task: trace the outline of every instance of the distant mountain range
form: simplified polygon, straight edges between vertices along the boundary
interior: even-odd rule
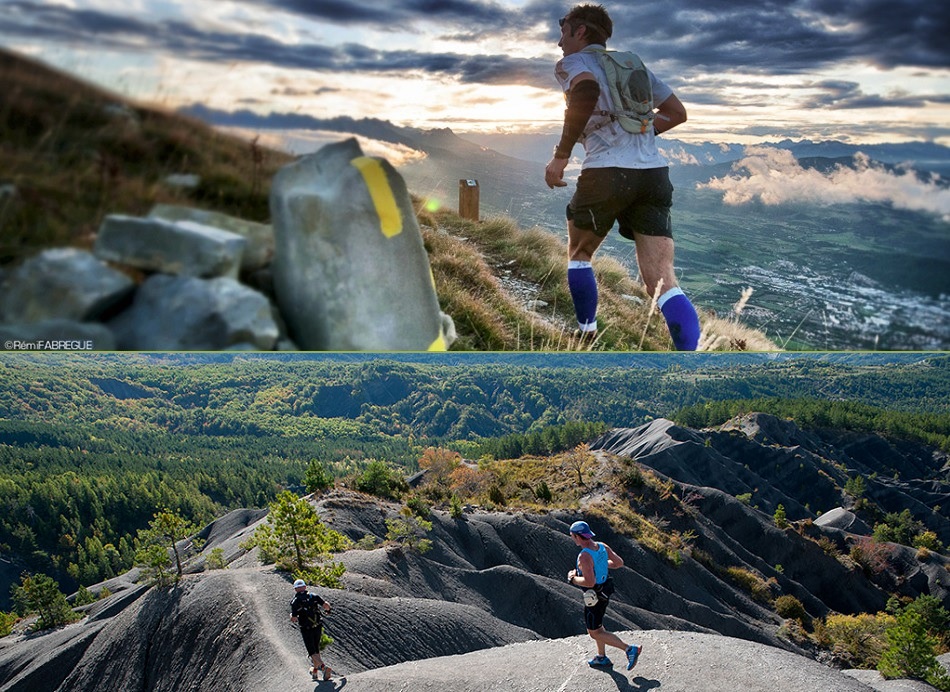
[[[525,161],[547,163],[558,138],[558,134],[476,133],[456,133],[448,128],[429,130],[399,126],[387,120],[366,118],[358,119],[344,116],[326,119],[297,114],[271,114],[262,116],[245,109],[231,112],[211,109],[198,103],[180,111],[217,126],[279,130],[312,130],[354,135],[385,142],[405,145],[427,153],[434,147],[460,154],[485,155],[500,154]],[[838,141],[785,140],[777,143],[756,145],[791,151],[797,159],[812,157],[835,158],[852,157],[860,152],[881,163],[909,163],[922,170],[950,170],[950,148],[933,142],[911,142],[856,145]],[[732,143],[686,143],[673,138],[662,138],[660,146],[673,165],[714,165],[739,160],[744,154],[747,145]]]
[[[457,180],[480,180],[480,206],[489,213],[506,213],[520,222],[526,222],[530,215],[517,213],[547,189],[543,182],[543,167],[529,159],[518,158],[517,153],[505,152],[504,148],[497,150],[460,137],[447,128],[427,130],[397,126],[386,120],[343,117],[326,119],[294,114],[274,114],[259,116],[247,110],[230,112],[212,110],[198,104],[180,111],[216,126],[252,130],[268,130],[285,133],[285,147],[296,154],[310,153],[325,143],[352,136],[410,148],[425,155],[399,167],[413,194],[437,200],[454,208],[457,197]],[[311,137],[301,138],[302,144],[295,143],[295,133],[324,133],[315,140]]]
[[[543,165],[548,161],[559,136],[554,134],[480,133],[455,133],[450,128],[424,129],[399,126],[387,120],[371,118],[356,119],[349,117],[320,118],[298,114],[271,114],[263,116],[248,110],[222,111],[196,104],[180,111],[216,126],[286,133],[286,146],[292,153],[301,154],[316,150],[323,143],[351,136],[408,148],[425,155],[398,165],[414,194],[447,201],[456,199],[455,180],[472,179],[480,181],[481,202],[489,213],[503,213],[528,226],[537,224],[561,230],[564,205],[569,198],[570,189],[550,191],[543,182]],[[933,173],[948,175],[940,184],[950,186],[950,147],[930,142],[916,142],[854,145],[840,141],[787,140],[755,146],[790,151],[802,167],[827,172],[839,166],[856,167],[857,157],[864,156],[893,172],[897,166],[913,168],[928,180]],[[661,136],[658,146],[671,165],[671,177],[676,185],[705,183],[714,178],[735,174],[731,165],[747,156],[747,145],[704,142],[699,145]],[[321,137],[296,140],[293,133],[321,133]]]
[[[950,148],[938,144],[926,142],[911,142],[890,144],[858,145],[835,141],[814,142],[807,140],[794,141],[787,139],[777,143],[756,145],[790,151],[797,159],[821,157],[838,159],[864,153],[875,161],[892,164],[909,163],[919,170],[942,172],[950,171]],[[725,144],[707,142],[699,144],[683,142],[674,138],[661,137],[659,147],[673,167],[691,166],[712,166],[737,161],[744,156],[747,145],[733,143]],[[547,162],[558,139],[558,135],[516,134],[490,134],[464,133],[460,137],[525,160]]]

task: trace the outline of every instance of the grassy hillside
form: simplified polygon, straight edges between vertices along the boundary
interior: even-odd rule
[[[0,158],[3,162],[0,191],[0,268],[52,246],[90,247],[103,217],[112,213],[143,215],[156,203],[191,205],[261,222],[269,221],[268,197],[271,177],[291,156],[218,131],[201,122],[150,105],[136,104],[30,60],[0,50]],[[419,199],[418,214],[443,310],[454,318],[459,336],[455,350],[572,350],[573,311],[566,281],[566,244],[541,229],[520,229],[510,219],[496,218],[479,223],[466,221],[451,211],[428,213]],[[595,263],[600,279],[601,335],[593,350],[670,350],[671,342],[663,322],[639,284],[619,263],[604,257]],[[735,318],[723,320],[704,313],[708,350],[773,350],[777,347],[759,332],[743,328]],[[178,174],[194,174],[201,180],[194,189],[168,184],[167,177]]]
[[[89,245],[103,217],[111,213],[144,214],[156,203],[177,203],[230,211],[234,215],[262,222],[267,219],[269,178],[290,156],[260,149],[247,142],[218,134],[207,125],[154,107],[128,103],[123,98],[78,81],[31,60],[0,50],[0,89],[5,96],[0,111],[0,155],[3,161],[3,184],[12,185],[16,191],[1,198],[0,262],[8,263],[53,245]],[[167,175],[197,173],[203,182],[190,191],[163,183]]]

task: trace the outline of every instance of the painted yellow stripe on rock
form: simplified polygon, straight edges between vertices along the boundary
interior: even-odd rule
[[[359,170],[363,177],[379,217],[383,235],[390,239],[403,231],[403,223],[401,214],[385,172],[379,160],[369,157],[357,157],[350,163]]]
[[[439,337],[428,347],[427,352],[440,352],[447,351],[448,346],[444,337],[440,332]]]

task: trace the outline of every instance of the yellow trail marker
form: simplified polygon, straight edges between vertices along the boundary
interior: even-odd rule
[[[352,165],[358,169],[362,175],[369,191],[372,200],[380,219],[381,229],[384,236],[390,239],[403,231],[403,223],[401,214],[385,172],[379,160],[365,156],[355,158],[351,161]]]

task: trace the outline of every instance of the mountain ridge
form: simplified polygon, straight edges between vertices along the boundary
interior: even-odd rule
[[[523,152],[523,156],[510,156],[527,162],[544,163],[550,158],[558,133],[538,134],[456,132],[449,127],[428,129],[402,126],[385,119],[347,117],[321,118],[309,115],[272,113],[261,115],[248,109],[233,111],[213,109],[197,103],[179,108],[179,112],[198,118],[213,125],[267,130],[296,129],[322,130],[357,135],[388,142],[409,145],[424,144],[424,136],[438,134],[454,145],[452,138],[477,145],[507,157],[502,150],[509,149]],[[765,142],[753,145],[790,151],[798,158],[844,159],[863,152],[876,161],[895,164],[911,162],[950,164],[950,147],[930,141],[855,144],[836,140],[795,140],[788,138],[777,142]],[[697,163],[703,165],[733,162],[740,159],[748,145],[735,143],[693,143],[672,138],[659,141],[661,148],[671,153],[674,165],[683,158],[680,153],[693,157]]]

